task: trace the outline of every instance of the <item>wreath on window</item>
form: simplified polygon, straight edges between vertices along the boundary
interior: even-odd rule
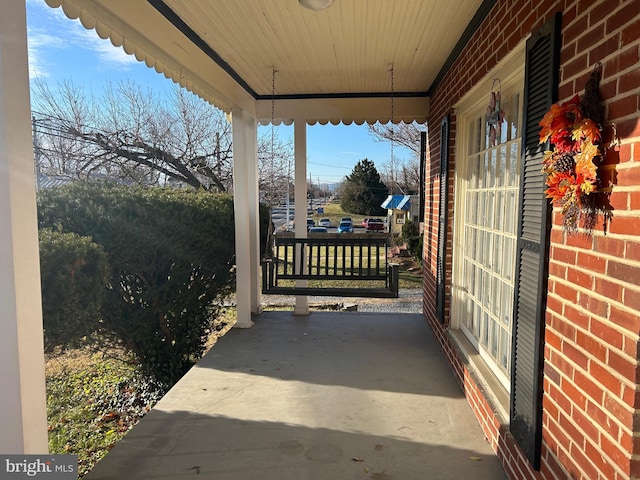
[[[560,204],[563,217],[563,228],[570,234],[576,233],[580,225],[590,234],[594,226],[598,213],[604,213],[597,196],[603,187],[598,175],[598,168],[604,156],[603,133],[603,114],[597,93],[601,67],[597,64],[586,85],[583,97],[576,95],[567,102],[553,104],[541,121],[540,143],[552,142],[553,149],[545,152],[543,163],[543,172],[546,176],[546,194],[552,201]]]
[[[493,80],[491,88],[489,103],[487,107],[487,127],[489,138],[489,144],[492,148],[500,142],[502,125],[506,113],[501,109],[501,88],[500,79],[497,78]],[[498,83],[498,90],[494,91],[495,83]]]

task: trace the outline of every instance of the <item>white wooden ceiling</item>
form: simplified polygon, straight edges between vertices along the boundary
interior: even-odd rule
[[[394,96],[394,121],[424,121],[428,114],[428,91],[476,13],[488,0],[337,0],[330,8],[317,12],[302,8],[296,0],[45,0],[52,7],[62,6],[68,17],[80,19],[87,28],[95,28],[99,35],[125,50],[224,110],[240,107],[263,119],[271,115],[271,100],[274,93],[278,103],[278,118],[285,119],[303,116],[310,122],[387,121],[391,115],[390,98]]]

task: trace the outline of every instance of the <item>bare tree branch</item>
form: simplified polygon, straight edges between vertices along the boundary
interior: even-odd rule
[[[402,123],[395,125],[388,124],[384,125],[378,123],[368,126],[369,133],[379,142],[392,142],[408,149],[413,153],[413,158],[407,161],[403,161],[393,156],[387,163],[382,165],[380,173],[383,180],[391,192],[406,194],[417,194],[420,190],[420,142],[421,132],[425,131],[425,126],[416,123],[408,124]]]
[[[410,124],[400,123],[396,125],[375,123],[367,126],[369,132],[377,141],[386,142],[393,142],[410,150],[416,155],[420,155],[420,133],[425,130],[424,125],[413,123]]]
[[[116,87],[109,85],[99,100],[69,82],[59,85],[57,93],[52,92],[46,84],[40,82],[35,86],[33,121],[36,157],[39,170],[45,173],[69,176],[103,175],[143,183],[158,183],[172,179],[199,188],[227,191],[232,185],[232,160],[231,129],[222,112],[180,88],[176,88],[168,101],[129,83],[121,84]]]

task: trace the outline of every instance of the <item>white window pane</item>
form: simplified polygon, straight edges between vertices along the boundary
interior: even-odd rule
[[[465,271],[465,284],[463,285],[463,289],[466,290],[469,295],[472,296],[474,295],[475,287],[475,265],[468,261],[465,264],[466,273]]]
[[[476,242],[476,247],[475,251],[474,258],[481,262],[482,262],[483,247],[484,245],[485,232],[482,230],[477,230],[476,233],[477,237]]]
[[[498,151],[498,174],[497,176],[498,182],[496,186],[500,187],[505,185],[506,181],[507,173],[507,165],[508,149],[506,145],[502,145]]]
[[[492,275],[491,278],[490,303],[490,310],[499,318],[500,310],[499,312],[500,304],[500,300],[501,282],[498,277]]]
[[[482,124],[482,117],[477,117],[474,123],[474,134],[471,138],[472,146],[472,150],[475,154],[481,150]]]
[[[502,305],[501,310],[502,316],[502,320],[505,325],[510,328],[512,321],[513,296],[514,292],[512,287],[508,284],[503,282],[502,287]]]
[[[498,235],[494,237],[493,244],[493,254],[492,269],[498,276],[502,276],[503,252],[503,239],[502,235]]]
[[[485,270],[482,270],[482,278],[481,293],[482,303],[483,307],[489,309],[490,282],[489,275]]]
[[[507,97],[507,99],[503,99],[502,104],[501,102],[500,108],[503,112],[504,116],[500,125],[500,136],[499,143],[506,143],[508,136],[508,115],[510,111],[510,101]]]
[[[487,166],[488,167],[486,172],[487,180],[486,186],[489,188],[493,188],[496,182],[497,157],[497,149],[491,149],[489,157],[489,162]]]
[[[482,314],[482,321],[480,329],[481,331],[481,344],[486,347],[488,346],[489,336],[488,326],[489,324],[489,317],[487,313],[483,311]]]
[[[504,227],[504,198],[505,194],[504,191],[499,190],[495,192],[495,204],[494,208],[495,214],[495,223],[494,228],[501,232]]]
[[[514,273],[514,265],[515,257],[514,259],[515,251],[514,247],[515,239],[513,238],[505,237],[504,240],[503,268],[503,277],[509,280],[513,281]]]
[[[478,170],[479,172],[478,164],[481,158],[477,155],[469,157],[468,173],[469,171],[469,188],[473,189],[478,188]]]
[[[480,340],[482,327],[482,310],[479,304],[475,304],[474,314],[474,318],[473,333],[474,337]]]
[[[495,193],[492,191],[487,192],[486,200],[487,202],[485,208],[488,216],[486,226],[491,229],[495,229],[495,219],[496,213],[494,207],[494,203]]]
[[[520,119],[519,110],[519,99],[520,97],[518,93],[517,93],[512,96],[509,107],[509,113],[508,115],[509,119],[510,131],[509,140],[514,140],[520,135],[519,130],[519,123]]]
[[[506,192],[505,212],[504,225],[504,231],[509,234],[515,235],[516,231],[517,218],[516,217],[517,213],[516,192],[515,190],[510,190]]]
[[[481,298],[482,290],[482,269],[477,266],[476,265],[475,272],[474,298],[480,299]]]
[[[464,310],[462,315],[463,322],[467,328],[471,331],[473,331],[473,327],[474,319],[473,311],[474,305],[471,297],[467,296],[464,305]]]
[[[519,173],[519,142],[515,142],[511,144],[509,154],[509,165],[506,186],[517,186],[517,181]]]
[[[501,327],[500,332],[500,338],[499,340],[500,344],[499,349],[500,353],[499,358],[500,366],[506,370],[509,363],[510,351],[510,333]]]
[[[498,151],[498,155],[496,177],[496,187],[500,187],[504,186],[506,179],[507,171],[507,151],[506,146],[501,146]]]
[[[490,344],[489,346],[491,354],[494,358],[497,358],[498,350],[498,336],[499,328],[495,322],[491,321],[490,324]]]
[[[489,232],[485,232],[483,250],[483,264],[488,270],[492,269],[491,262],[492,264],[492,257],[493,235]]]
[[[475,229],[472,227],[467,225],[465,228],[465,242],[464,247],[465,255],[470,258],[473,258],[475,247]]]
[[[486,217],[487,213],[486,208],[486,192],[481,190],[478,194],[478,217],[476,223],[480,226],[484,226],[486,221]]]

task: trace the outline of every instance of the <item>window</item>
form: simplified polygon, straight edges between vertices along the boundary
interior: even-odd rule
[[[456,162],[456,180],[454,256],[455,267],[452,288],[452,306],[453,324],[462,330],[505,387],[509,389],[514,288],[520,170],[523,62],[511,62],[514,70],[507,72],[503,69],[500,74],[510,80],[501,82],[501,102],[502,120],[493,133],[487,122],[490,85],[466,102],[469,107],[459,113],[461,135],[458,139],[459,153]]]

